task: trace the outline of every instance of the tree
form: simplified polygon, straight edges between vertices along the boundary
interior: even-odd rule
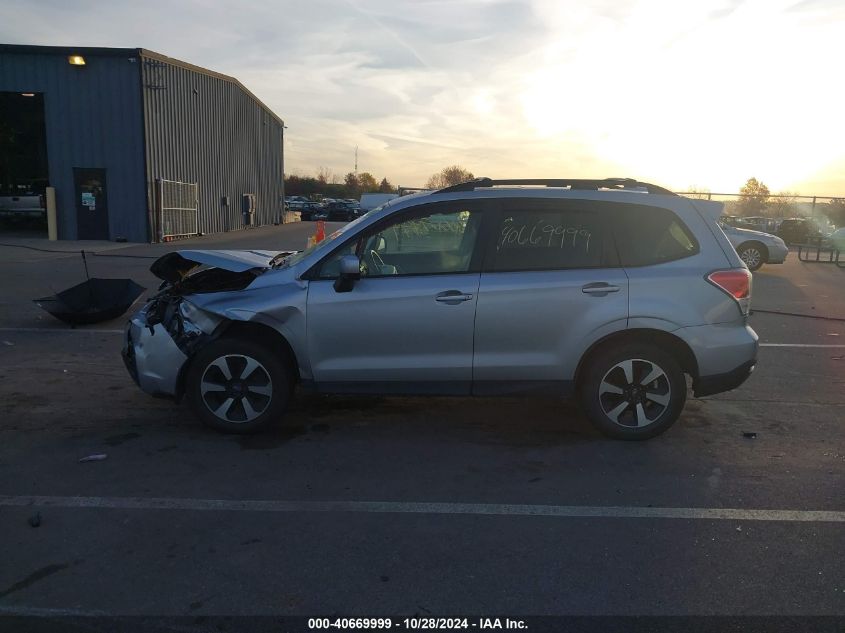
[[[830,200],[828,216],[829,220],[837,227],[845,226],[845,198],[835,198]]]
[[[767,206],[768,213],[771,217],[782,218],[791,217],[795,215],[797,209],[796,204],[797,192],[781,191],[775,197],[771,198]]]
[[[337,184],[338,180],[336,174],[326,167],[320,167],[318,171],[317,178],[318,181],[324,184]]]
[[[444,168],[439,172],[431,176],[426,183],[426,188],[431,189],[439,189],[465,182],[474,178],[473,173],[458,165],[453,165]]]
[[[361,193],[367,193],[378,192],[379,188],[378,182],[373,175],[368,172],[363,172],[358,175],[358,184]]]
[[[750,216],[760,213],[765,207],[769,199],[770,192],[767,186],[753,177],[748,179],[744,186],[740,190],[740,200],[737,207],[739,215]]]
[[[711,198],[711,192],[709,188],[700,187],[696,185],[690,185],[686,190],[684,194],[687,197],[697,199],[702,199],[706,200]]]
[[[285,177],[285,196],[300,195],[315,199],[323,197],[334,198],[347,198],[358,197],[363,193],[383,191],[393,193],[395,189],[386,178],[379,181],[371,174],[366,172],[358,174],[351,172],[346,174],[340,183],[337,174],[324,167],[320,167],[316,176],[303,176],[295,174],[290,174]]]
[[[356,196],[360,194],[360,189],[358,175],[352,172],[350,172],[345,175],[344,180],[345,185],[347,189],[350,194]]]

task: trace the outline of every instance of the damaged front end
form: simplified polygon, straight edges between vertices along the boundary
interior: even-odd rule
[[[153,395],[180,397],[183,375],[188,361],[197,351],[220,335],[230,321],[226,318],[203,309],[191,302],[191,297],[213,293],[237,292],[245,289],[258,277],[292,252],[277,253],[262,251],[180,251],[165,255],[154,262],[149,270],[164,281],[158,291],[127,323],[122,355],[129,373],[142,390]]]

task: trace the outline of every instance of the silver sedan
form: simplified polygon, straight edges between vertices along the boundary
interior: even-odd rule
[[[752,272],[761,268],[763,264],[780,264],[784,262],[789,252],[789,248],[780,237],[763,232],[739,228],[720,221],[721,227],[728,239],[748,268]]]

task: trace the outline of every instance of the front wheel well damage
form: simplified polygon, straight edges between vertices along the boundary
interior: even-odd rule
[[[227,321],[220,324],[211,340],[217,340],[223,338],[248,340],[278,351],[279,355],[284,362],[292,383],[298,382],[300,378],[298,363],[293,349],[285,337],[272,327],[259,323],[239,321]],[[184,395],[186,379],[196,353],[194,353],[182,367],[178,376],[176,397],[179,401]]]
[[[591,359],[599,352],[607,347],[618,346],[629,343],[645,343],[652,344],[671,354],[682,370],[696,381],[699,373],[697,361],[694,354],[686,342],[673,334],[660,330],[642,328],[626,330],[609,335],[594,343],[582,356],[575,373],[576,386],[580,388],[585,371]]]

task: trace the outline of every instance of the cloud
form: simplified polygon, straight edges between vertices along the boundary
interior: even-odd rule
[[[841,164],[845,150],[845,128],[837,124],[844,91],[835,83],[839,60],[845,58],[845,13],[836,0],[710,0],[694,3],[660,0],[327,0],[228,3],[215,0],[168,1],[0,0],[5,19],[0,25],[0,40],[12,43],[141,46],[237,77],[286,121],[286,170],[310,174],[323,165],[341,175],[353,168],[355,146],[359,146],[359,168],[409,186],[420,184],[446,164],[460,163],[480,175],[522,177],[631,175],[681,189],[691,182],[734,191],[753,172],[776,190],[813,182],[830,184],[831,165]]]

